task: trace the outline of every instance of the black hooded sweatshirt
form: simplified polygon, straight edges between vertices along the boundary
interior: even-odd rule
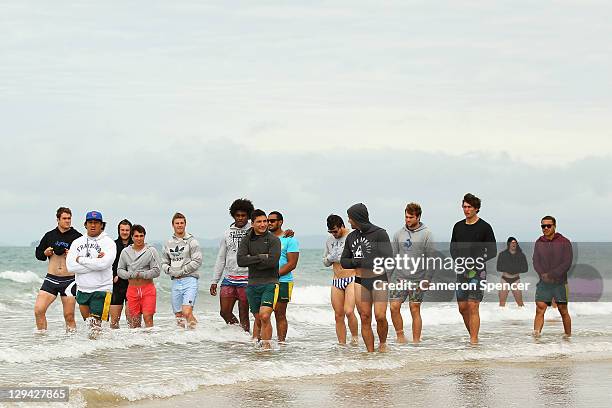
[[[67,231],[61,232],[57,227],[50,231],[49,231],[43,236],[35,250],[35,254],[36,258],[42,261],[46,261],[48,259],[44,252],[47,248],[52,247],[56,254],[60,255],[70,248],[71,243],[82,235],[80,232],[71,227]]]
[[[354,230],[347,236],[343,252],[341,258],[341,264],[343,268],[348,269],[362,268],[372,271],[374,267],[374,258],[393,258],[393,252],[389,236],[385,230],[371,223],[370,224],[368,210],[364,204],[359,203],[350,207],[347,212],[349,217],[359,225],[358,229]]]

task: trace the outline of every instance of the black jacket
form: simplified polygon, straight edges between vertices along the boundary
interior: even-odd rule
[[[52,247],[57,255],[61,255],[70,248],[71,243],[76,239],[83,235],[72,227],[70,229],[62,233],[57,227],[50,231],[49,231],[43,236],[35,250],[35,254],[36,258],[42,261],[46,261],[48,259],[44,252],[47,248]]]
[[[497,265],[497,271],[502,272],[506,272],[511,274],[515,274],[524,273],[528,271],[528,265],[527,260],[525,255],[522,251],[518,250],[515,254],[511,254],[509,250],[505,250],[498,254]]]
[[[347,212],[350,218],[359,224],[359,228],[353,231],[347,236],[341,258],[341,264],[343,268],[348,269],[362,268],[372,271],[374,267],[374,258],[393,258],[393,252],[389,236],[385,230],[369,222],[369,215],[367,209],[364,204],[359,203],[352,206]]]
[[[274,283],[278,283],[279,275],[279,262],[281,251],[281,240],[269,231],[262,235],[257,235],[251,227],[242,239],[239,245],[237,253],[237,264],[241,267],[248,267],[249,271],[248,278],[248,285],[252,285]]]

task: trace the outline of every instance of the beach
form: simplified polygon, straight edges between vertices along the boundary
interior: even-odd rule
[[[473,406],[607,406],[611,394],[607,384],[612,373],[612,302],[571,302],[569,308],[573,323],[573,334],[570,340],[563,339],[562,325],[557,310],[548,310],[542,338],[536,339],[531,336],[535,311],[533,300],[526,298],[526,306],[520,310],[511,299],[505,308],[499,308],[492,293],[481,305],[480,345],[471,346],[455,302],[427,302],[422,305],[423,335],[421,345],[399,345],[389,318],[389,352],[367,354],[361,340],[358,347],[339,346],[335,337],[333,312],[329,304],[329,281],[332,274],[320,264],[320,250],[303,250],[292,301],[288,310],[289,328],[287,345],[274,344],[273,351],[261,351],[238,326],[227,326],[218,315],[218,298],[208,295],[209,278],[202,276],[195,314],[201,323],[195,331],[180,329],[175,324],[169,303],[169,278],[157,279],[158,303],[154,329],[128,329],[123,321],[120,330],[110,330],[106,325],[100,340],[88,340],[82,321],[78,321],[78,333],[70,335],[64,333],[60,304],[56,301],[48,311],[49,331],[44,335],[35,335],[32,306],[45,271],[45,263],[33,260],[32,248],[1,248],[0,291],[0,386],[69,386],[71,407],[122,406],[132,405],[157,407],[190,404],[227,404],[245,406],[352,406],[361,405],[454,407]],[[205,249],[203,271],[211,271],[216,249]],[[402,310],[405,328],[409,333],[410,315],[406,307]]]

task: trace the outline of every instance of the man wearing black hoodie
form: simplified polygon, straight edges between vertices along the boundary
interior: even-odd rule
[[[354,230],[347,236],[341,259],[341,266],[346,269],[355,269],[355,295],[357,307],[360,316],[362,337],[369,353],[374,351],[374,337],[371,325],[372,315],[372,308],[374,304],[374,314],[377,324],[377,331],[379,339],[379,351],[386,351],[386,340],[388,332],[388,325],[386,314],[388,299],[387,283],[388,279],[385,271],[377,274],[374,270],[375,259],[385,260],[393,257],[393,252],[389,237],[386,231],[370,222],[367,208],[364,204],[359,203],[350,207],[347,211],[349,223]]]
[[[118,232],[118,236],[115,242],[117,250],[115,259],[112,267],[113,273],[113,289],[110,310],[110,327],[113,329],[118,329],[122,311],[124,306],[127,302],[127,291],[129,284],[128,280],[120,278],[117,272],[119,260],[122,250],[133,243],[131,236],[132,223],[126,219],[122,219],[117,226]],[[126,320],[130,325],[131,319],[129,309],[126,304],[125,311]]]

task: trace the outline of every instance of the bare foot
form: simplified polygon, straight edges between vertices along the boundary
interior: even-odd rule
[[[378,351],[382,353],[387,352],[388,350],[386,343],[380,343],[379,346]]]
[[[413,344],[419,344],[421,340],[420,338],[413,338]]]
[[[569,341],[571,338],[571,334],[567,334],[565,333],[562,337],[563,340],[565,340]]]
[[[351,346],[357,346],[359,343],[358,337],[356,336],[355,336],[351,338],[350,343]]]
[[[541,336],[541,332],[537,331],[534,330],[532,334],[534,338],[540,338]]]
[[[479,343],[478,338],[472,339],[474,338],[470,338],[470,344],[473,345],[478,345]]]

